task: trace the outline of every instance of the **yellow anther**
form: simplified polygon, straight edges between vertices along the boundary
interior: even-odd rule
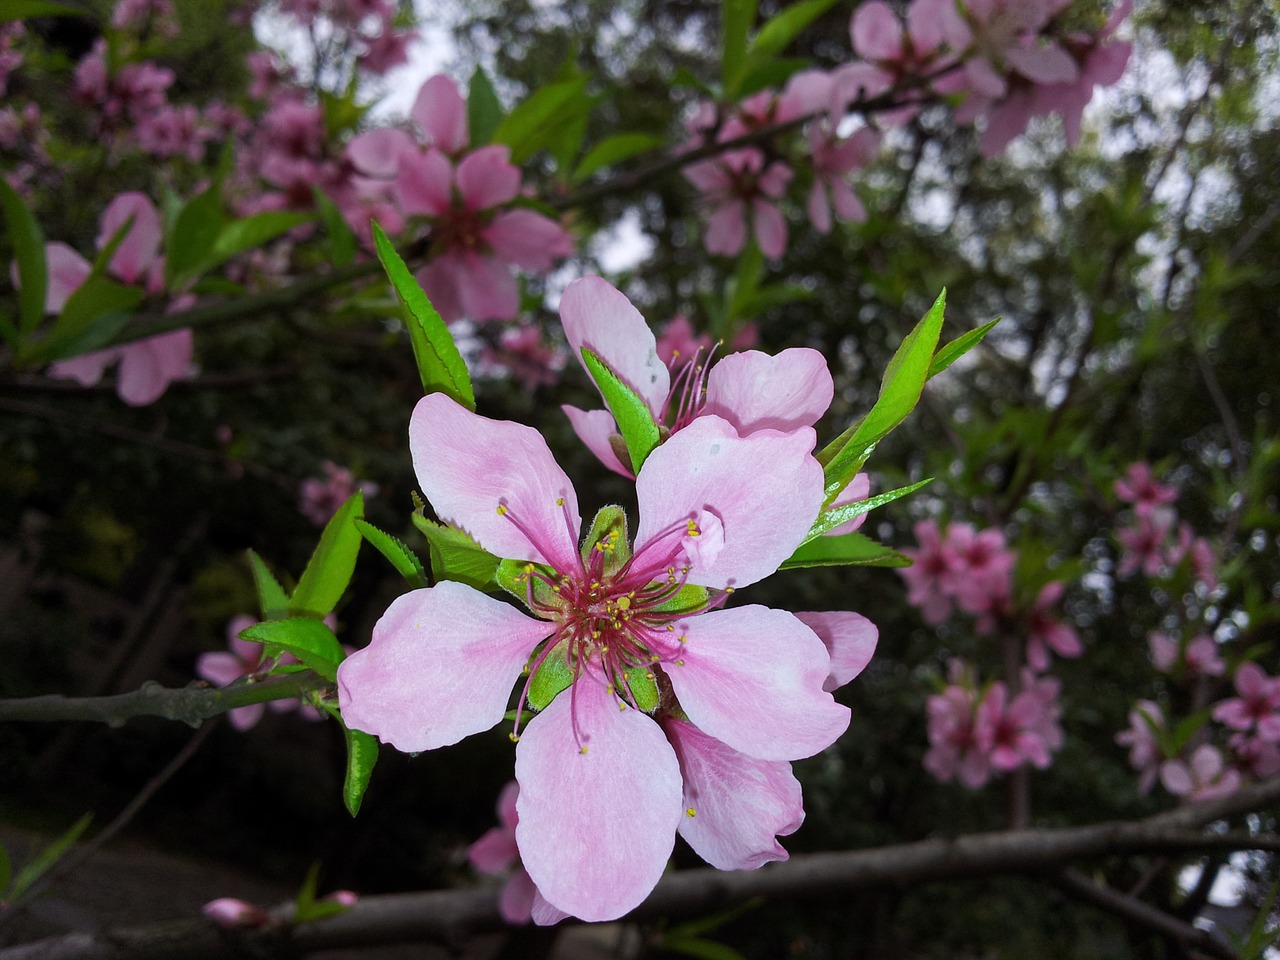
[[[615,688],[613,684],[609,684],[606,689],[608,694],[611,695],[615,693]]]
[[[510,732],[508,735],[510,740],[514,743],[519,741],[519,735],[514,732]]]
[[[726,587],[725,589],[725,593],[727,594],[731,594],[735,592],[735,588],[731,587]]]
[[[685,661],[682,659],[678,659],[674,662],[677,667],[682,667],[685,665]]]
[[[503,504],[498,504],[497,511],[498,515],[503,516],[507,515],[507,507]]]
[[[696,537],[700,536],[701,532],[696,522],[692,519],[687,522],[687,534],[691,537]]]
[[[584,755],[586,754],[588,750],[587,746],[583,745],[580,749],[580,754]]]
[[[625,596],[618,598],[616,602],[617,608],[624,611],[629,609],[631,604],[631,600],[629,596]]]
[[[675,626],[671,624],[668,624],[666,628],[667,632],[675,632]]]
[[[651,681],[655,679],[654,673],[650,671],[646,671],[645,678]]]
[[[557,506],[563,506],[565,502],[563,497],[557,498],[556,503]]]
[[[696,817],[696,811],[694,807],[690,807],[685,810],[687,816],[691,818]]]
[[[627,704],[623,701],[619,701],[619,707],[620,711],[625,711],[627,708]]]

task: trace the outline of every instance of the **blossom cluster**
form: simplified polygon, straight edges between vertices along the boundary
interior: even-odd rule
[[[878,639],[875,627],[855,612],[790,613],[757,605],[727,606],[739,590],[772,573],[805,540],[824,502],[823,470],[814,457],[814,424],[832,398],[830,375],[816,351],[732,354],[705,373],[701,361],[679,371],[674,389],[653,335],[626,297],[597,277],[571,283],[562,296],[561,317],[571,346],[592,351],[658,415],[675,411],[661,442],[640,464],[623,463],[599,427],[587,437],[594,452],[612,454],[612,467],[634,478],[640,518],[632,538],[621,507],[602,508],[584,540],[576,490],[536,430],[479,416],[440,393],[421,399],[410,424],[410,446],[421,489],[439,517],[500,559],[498,582],[526,606],[528,614],[465,583],[445,579],[399,597],[375,626],[371,644],[343,661],[337,675],[343,721],[409,753],[446,746],[502,721],[513,686],[522,675],[514,729],[516,782],[499,807],[504,826],[472,852],[479,868],[500,870],[518,855],[524,870],[503,895],[506,913],[548,924],[570,914],[590,921],[617,918],[644,900],[665,869],[677,831],[705,860],[722,869],[749,869],[788,856],[777,840],[800,827],[804,808],[790,762],[822,751],[845,730],[850,712],[831,693],[866,667]]]
[[[1186,560],[1194,579],[1208,593],[1218,586],[1215,552],[1208,540],[1197,535],[1189,524],[1179,520],[1174,505],[1178,496],[1176,487],[1158,482],[1150,465],[1144,462],[1136,462],[1128,466],[1124,475],[1115,482],[1114,489],[1117,499],[1129,506],[1131,515],[1129,523],[1115,532],[1122,549],[1116,572],[1121,578],[1139,573],[1148,578],[1167,578]]]

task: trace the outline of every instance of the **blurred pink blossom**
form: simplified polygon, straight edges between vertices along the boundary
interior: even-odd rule
[[[1222,676],[1226,671],[1226,666],[1212,637],[1203,634],[1195,637],[1186,645],[1185,658],[1178,639],[1161,632],[1153,632],[1147,637],[1154,667],[1164,673],[1172,673],[1181,663],[1185,665],[1187,675],[1192,678],[1203,676]]]
[[[352,472],[326,459],[321,466],[324,477],[309,477],[303,480],[299,488],[299,512],[317,526],[324,526],[344,503],[358,490],[368,496],[375,496],[379,488],[375,481],[356,481]]]
[[[1156,481],[1151,467],[1148,463],[1140,461],[1131,464],[1127,467],[1124,475],[1116,480],[1114,486],[1115,495],[1122,501],[1131,504],[1137,513],[1143,514],[1149,513],[1155,509],[1175,502],[1178,496],[1177,487],[1161,484]]]
[[[468,858],[476,871],[491,875],[508,875],[499,897],[499,909],[503,919],[512,924],[528,924],[532,918],[535,902],[541,899],[533,882],[521,863],[515,832],[519,819],[516,805],[519,794],[519,784],[513,779],[502,788],[496,807],[499,825],[490,829],[468,848]]]
[[[1050,663],[1049,650],[1064,658],[1077,658],[1083,653],[1083,647],[1078,633],[1051,614],[1050,610],[1058,604],[1064,591],[1063,583],[1052,581],[1042,588],[1027,616],[1027,623],[1029,634],[1026,655],[1028,665],[1037,671],[1047,670]]]
[[[1234,682],[1238,697],[1221,701],[1212,708],[1213,719],[1236,731],[1252,733],[1269,742],[1280,742],[1280,678],[1269,677],[1259,665],[1251,661],[1245,661],[1235,671]]]
[[[711,209],[704,237],[704,245],[709,253],[734,257],[746,246],[748,218],[759,247],[767,258],[776,259],[785,252],[787,240],[786,222],[776,203],[783,195],[793,175],[792,169],[780,161],[765,162],[764,155],[754,147],[723,152],[716,158],[691,164],[684,169],[684,175],[701,193],[702,199]]]
[[[202,913],[221,927],[255,929],[265,926],[271,922],[271,917],[264,909],[248,902],[233,898],[218,898],[202,906]]]
[[[1225,764],[1221,751],[1209,744],[1203,744],[1195,748],[1187,760],[1177,759],[1165,761],[1160,768],[1160,781],[1170,793],[1196,801],[1208,800],[1233,794],[1241,786],[1242,778],[1238,770]]]
[[[1139,700],[1129,712],[1129,728],[1116,734],[1115,739],[1119,745],[1129,747],[1129,763],[1139,774],[1139,792],[1143,795],[1148,794],[1156,781],[1163,756],[1155,730],[1163,731],[1166,727],[1164,715],[1159,705],[1151,700]]]

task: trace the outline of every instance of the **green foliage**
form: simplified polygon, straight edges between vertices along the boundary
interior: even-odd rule
[[[837,566],[863,566],[904,567],[912,565],[909,558],[872,540],[858,531],[847,534],[817,537],[804,543],[779,567],[783,570],[812,567]]]
[[[539,150],[548,147],[590,108],[590,99],[586,93],[586,76],[579,76],[542,87],[514,109],[504,118],[493,133],[493,142],[508,145],[511,150],[511,161],[519,166]]]
[[[351,580],[362,538],[353,521],[363,517],[363,493],[357,492],[343,504],[327,524],[290,600],[289,608],[292,613],[323,617],[334,609]]]
[[[583,181],[598,171],[609,167],[642,153],[656,149],[665,142],[663,138],[649,134],[632,132],[617,134],[605,139],[591,149],[575,168],[572,177],[573,181]]]
[[[487,551],[465,532],[452,527],[434,522],[414,512],[412,522],[428,541],[431,573],[436,580],[454,580],[485,591],[493,586],[500,559]]]
[[[379,551],[406,580],[414,588],[426,586],[426,575],[420,560],[404,543],[363,520],[358,519],[354,521],[355,527],[366,540]]]
[[[21,903],[24,897],[41,878],[58,863],[78,840],[92,822],[92,814],[86,813],[54,841],[48,845],[11,877],[11,867],[7,853],[3,853],[3,884],[0,884],[0,901],[12,908]]]
[[[273,620],[286,618],[289,608],[289,597],[256,552],[249,550],[247,554],[259,600],[261,614],[264,619]]]
[[[858,501],[826,509],[818,516],[803,543],[809,543],[814,539],[878,507],[915,492],[933,481],[930,477],[918,482]]]
[[[468,124],[471,146],[474,148],[489,144],[505,118],[505,114],[492,83],[482,66],[477,65],[472,74],[467,98]]]
[[[615,420],[628,452],[632,471],[637,474],[647,457],[660,442],[659,428],[647,404],[629,387],[597,356],[589,348],[583,347],[582,354],[585,364]]]
[[[330,682],[335,682],[337,667],[345,657],[345,653],[336,637],[326,624],[309,617],[294,617],[284,620],[263,621],[246,629],[239,635],[244,639],[267,645],[269,650],[283,650],[293,655],[306,666]]]
[[[344,724],[343,728],[347,757],[347,764],[344,778],[343,795],[345,806],[353,818],[358,815],[378,757],[378,742],[376,738],[365,732],[352,729]]]
[[[8,236],[15,254],[19,287],[19,320],[17,328],[6,318],[4,322],[5,339],[13,346],[18,347],[43,319],[48,279],[44,239],[40,226],[23,200],[4,179],[0,177],[0,208],[3,212]]]

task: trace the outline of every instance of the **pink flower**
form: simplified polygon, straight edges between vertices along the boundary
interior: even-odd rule
[[[1061,746],[1064,737],[1057,721],[1061,711],[1057,704],[1059,685],[1054,678],[1031,679],[1025,689],[1009,702],[1007,687],[999,682],[992,684],[978,706],[975,727],[978,745],[989,753],[991,765],[997,770],[1010,771],[1028,762],[1043,770],[1051,764],[1051,753]]]
[[[930,747],[923,760],[924,768],[939,781],[945,783],[957,778],[969,789],[978,789],[989,780],[991,773],[989,751],[980,743],[976,723],[977,694],[970,682],[962,683],[952,682],[943,692],[929,697],[926,706]]]
[[[1074,629],[1055,618],[1048,612],[1060,601],[1064,588],[1061,583],[1055,581],[1047,584],[1040,591],[1028,617],[1029,636],[1026,655],[1027,663],[1036,671],[1046,671],[1050,665],[1049,650],[1064,658],[1076,658],[1082,654],[1083,648],[1079,635]]]
[[[1114,492],[1119,499],[1132,505],[1138,514],[1147,514],[1159,507],[1171,504],[1177,499],[1178,493],[1176,487],[1157,483],[1149,463],[1144,462],[1136,462],[1129,465],[1124,475],[1115,481]]]
[[[229,621],[226,631],[228,651],[205,652],[197,658],[195,673],[199,676],[221,688],[245,677],[255,676],[266,671],[272,664],[263,660],[264,644],[239,638],[239,634],[259,622],[255,617],[241,614]],[[247,731],[258,723],[268,705],[273,712],[282,713],[298,710],[300,716],[307,720],[318,720],[323,717],[316,707],[291,699],[278,699],[263,703],[251,704],[229,710],[228,715],[232,726],[239,731]],[[277,662],[284,664],[299,662],[291,654],[283,653]],[[324,621],[332,626],[330,617]]]
[[[1222,701],[1213,707],[1212,714],[1213,719],[1236,731],[1253,732],[1268,742],[1280,742],[1280,679],[1270,677],[1254,662],[1246,661],[1237,668],[1234,679],[1238,697]]]
[[[1011,594],[1011,573],[1017,554],[1008,549],[1003,533],[997,529],[976,530],[970,523],[952,523],[947,530],[947,542],[956,561],[956,567],[944,581],[943,587],[967,613],[981,613],[990,611],[997,605],[996,601],[1006,600]]]
[[[1153,664],[1162,673],[1173,673],[1180,663],[1184,663],[1188,678],[1204,676],[1222,676],[1226,671],[1226,666],[1212,637],[1205,635],[1196,636],[1187,646],[1184,657],[1179,640],[1160,632],[1153,632],[1147,636]]]
[[[776,259],[785,251],[787,239],[786,221],[775,203],[784,193],[793,175],[791,169],[779,160],[766,165],[763,154],[754,147],[723,152],[715,158],[691,164],[684,169],[684,175],[701,192],[703,200],[712,208],[704,238],[704,245],[709,253],[734,257],[745,247],[747,240],[747,222],[750,217],[757,244],[767,258]]]
[[[707,414],[726,420],[743,436],[762,430],[789,432],[808,429],[817,422],[830,404],[834,387],[824,358],[816,349],[790,348],[773,357],[753,349],[726,356],[707,371],[706,362],[696,352],[673,374],[659,357],[656,339],[638,311],[623,294],[599,277],[585,277],[570,284],[562,295],[559,312],[571,349],[581,363],[583,347],[589,348],[646,403],[656,422],[674,435]],[[606,467],[627,477],[634,476],[613,417],[607,410],[585,411],[567,404],[562,408],[580,439]]]
[[[202,913],[220,926],[228,928],[244,928],[255,929],[265,926],[271,922],[271,917],[264,909],[248,902],[233,898],[218,898],[202,906]]]
[[[832,208],[838,220],[860,222],[866,220],[866,209],[848,182],[848,174],[864,166],[872,159],[879,148],[881,137],[878,132],[865,126],[848,137],[839,139],[831,129],[816,121],[809,125],[808,137],[814,180],[807,207],[808,216],[815,230],[824,234],[830,231],[832,224]]]
[[[913,560],[912,566],[898,570],[908,587],[908,602],[919,608],[926,623],[937,626],[952,613],[952,596],[951,587],[956,573],[962,569],[961,561],[948,543],[944,542],[936,521],[923,519],[915,524],[914,531],[919,549],[906,548],[902,552]]]
[[[906,11],[906,29],[891,7],[880,0],[869,0],[859,4],[850,20],[850,35],[854,51],[860,59],[836,70],[834,77],[840,114],[850,101],[875,97],[896,86],[907,86],[936,71],[947,62],[941,57],[944,41],[942,22],[948,12],[939,7],[954,7],[954,0],[912,0]],[[903,123],[919,112],[917,106],[912,105],[881,114],[879,122],[890,125]]]
[[[1176,519],[1170,508],[1162,507],[1143,513],[1138,513],[1132,526],[1117,530],[1116,537],[1124,549],[1117,567],[1117,574],[1123,577],[1140,570],[1147,577],[1157,577],[1167,572],[1169,563],[1167,546]]]
[[[369,496],[376,495],[379,488],[376,483],[369,481],[356,482],[351,470],[326,460],[322,464],[323,478],[310,477],[303,480],[299,488],[299,512],[317,526],[324,526],[344,503],[358,490]]]
[[[1230,737],[1228,743],[1233,753],[1233,764],[1242,774],[1259,780],[1266,779],[1280,772],[1280,746],[1259,737],[1251,737],[1237,732]]]
[[[712,340],[709,334],[696,334],[688,317],[682,314],[678,314],[670,320],[656,342],[656,351],[660,360],[669,367],[683,360],[693,359],[703,352],[709,352],[712,346]]]
[[[1164,731],[1166,727],[1164,716],[1159,705],[1151,700],[1139,700],[1129,712],[1129,728],[1116,734],[1115,739],[1118,745],[1130,747],[1129,764],[1140,773],[1139,792],[1143,795],[1149,793],[1157,778],[1163,754],[1154,730]]]
[[[554,384],[566,361],[566,353],[562,347],[547,340],[539,327],[533,324],[523,324],[505,328],[499,336],[496,347],[486,347],[483,356],[486,376],[512,376],[527,391]]]
[[[510,873],[500,894],[499,907],[503,919],[512,924],[527,924],[532,918],[537,901],[542,900],[543,909],[554,910],[541,897],[520,860],[515,831],[519,820],[517,805],[519,786],[513,779],[504,786],[497,803],[498,826],[490,829],[468,848],[468,858],[475,869],[483,874],[498,875]]]
[[[826,748],[847,726],[849,713],[824,690],[836,660],[809,626],[792,614],[755,605],[719,609],[730,591],[769,575],[805,537],[823,499],[822,469],[812,457],[814,431],[740,433],[717,416],[703,416],[652,452],[635,480],[640,516],[632,553],[616,520],[579,549],[580,516],[575,491],[536,430],[478,416],[438,393],[418,401],[409,431],[419,484],[441,519],[471,534],[488,552],[522,563],[516,582],[533,617],[460,583],[447,581],[399,597],[375,627],[372,643],[343,662],[337,678],[344,721],[406,751],[432,750],[494,726],[504,717],[512,685],[528,666],[522,704],[536,681],[561,691],[526,723],[516,746],[517,844],[524,866],[549,904],[588,921],[617,918],[642,902],[662,874],[678,828],[705,858],[744,867],[780,856],[772,838],[797,822],[780,764]]]
[[[1166,760],[1160,767],[1160,781],[1170,793],[1196,801],[1208,800],[1233,794],[1241,785],[1243,779],[1237,769],[1226,767],[1221,752],[1210,744],[1203,744],[1195,749],[1187,761],[1177,760]]]

